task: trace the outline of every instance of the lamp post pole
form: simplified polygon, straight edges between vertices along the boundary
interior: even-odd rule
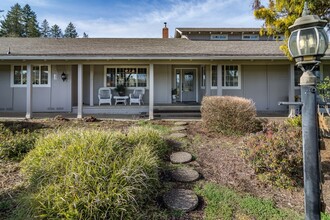
[[[302,124],[303,146],[303,155],[304,187],[304,192],[305,198],[304,202],[305,214],[305,220],[319,220],[320,218],[321,203],[320,202],[320,168],[319,153],[318,130],[318,124],[317,112],[316,93],[316,78],[312,71],[305,71],[300,79],[301,91],[301,97],[303,105],[302,108]]]
[[[321,57],[324,56],[328,47],[328,37],[324,30],[324,28],[328,22],[325,20],[321,20],[317,15],[309,15],[308,4],[305,2],[302,16],[295,21],[293,25],[288,28],[291,32],[288,45],[290,53],[304,73],[300,79],[301,92],[302,110],[303,161],[304,183],[304,196],[305,220],[320,220],[321,203],[320,198],[321,193],[320,186],[320,165],[319,142],[317,108],[317,103],[316,99],[317,95],[316,84],[316,77],[312,71],[320,62]]]

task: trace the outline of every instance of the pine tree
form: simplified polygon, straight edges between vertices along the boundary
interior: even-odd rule
[[[290,57],[287,45],[287,41],[290,34],[288,27],[292,25],[297,18],[301,16],[305,0],[269,0],[268,6],[266,7],[262,5],[260,0],[253,0],[254,16],[258,19],[264,21],[263,27],[260,32],[262,34],[266,34],[272,36],[279,34],[284,34],[285,38],[284,44],[280,47],[283,52]],[[315,14],[320,16],[320,18],[330,21],[330,0],[314,0],[309,2],[309,7],[311,14]],[[330,25],[328,22],[328,30],[330,30]]]
[[[60,27],[56,24],[51,27],[51,31],[49,32],[51,32],[50,37],[55,38],[62,38],[63,36],[62,29],[61,31]]]
[[[23,37],[38,37],[40,36],[39,25],[38,27],[37,17],[35,13],[35,12],[32,11],[30,6],[27,4],[26,4],[23,9],[22,12],[22,19],[24,27],[24,30]]]
[[[45,19],[42,23],[40,29],[40,36],[44,38],[48,38],[51,37],[51,32],[49,24],[47,20]]]
[[[72,23],[71,21],[66,28],[65,31],[64,37],[67,38],[77,38],[78,36],[78,34],[75,27]]]
[[[21,6],[17,3],[13,6],[12,6],[10,12],[9,10],[4,20],[0,21],[0,36],[7,37],[22,37],[24,34],[24,27],[22,19],[22,14],[23,12]]]
[[[87,35],[84,31],[83,36],[83,38],[89,38],[88,33]]]

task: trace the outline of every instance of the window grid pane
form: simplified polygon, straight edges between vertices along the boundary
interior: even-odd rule
[[[40,84],[39,68],[39,66],[33,66],[32,69],[32,80],[33,84],[38,84],[36,85]]]
[[[145,68],[138,68],[138,73],[137,77],[138,85],[136,86],[141,87],[146,87],[147,85],[147,69]]]
[[[41,84],[43,85],[47,85],[48,83],[48,79],[49,73],[48,66],[41,66]]]
[[[222,75],[223,82],[223,86],[225,85],[227,87],[238,87],[239,83],[239,79],[238,66],[236,65],[229,65],[224,67],[223,68],[223,77]]]
[[[17,85],[22,84],[21,68],[21,66],[14,66],[14,84]]]
[[[127,68],[129,69],[125,69],[125,76],[126,86],[129,87],[136,87],[137,76],[136,69],[134,68]]]

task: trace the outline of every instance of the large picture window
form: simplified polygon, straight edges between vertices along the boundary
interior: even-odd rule
[[[50,66],[46,65],[32,65],[32,73],[31,71],[32,77],[32,84],[35,86],[49,86],[50,84]],[[15,65],[11,68],[13,69],[12,74],[12,85],[15,86],[26,86],[27,82],[27,66],[25,65]]]
[[[241,83],[240,84],[241,79],[240,68],[238,65],[223,65],[222,68],[222,86],[225,88],[240,89]]]
[[[147,68],[139,67],[106,67],[106,86],[109,87],[115,87],[119,85],[124,85],[127,87],[133,87],[131,88],[140,87],[147,87]]]

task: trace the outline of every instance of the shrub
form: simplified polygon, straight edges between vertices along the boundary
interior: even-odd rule
[[[232,135],[234,134],[239,135],[247,133],[252,132],[259,128],[256,118],[256,109],[253,101],[243,98],[238,97],[220,96],[209,96],[203,98],[201,110],[203,123],[209,131],[218,132],[227,135]]]
[[[263,132],[251,135],[244,141],[245,149],[244,155],[247,160],[250,161],[256,173],[264,180],[279,187],[288,188],[302,186],[303,179],[302,138],[301,128],[292,126],[288,124],[281,124],[273,122],[266,127]]]
[[[302,117],[303,116],[299,115],[291,118],[289,118],[284,121],[290,125],[290,126],[297,127],[302,127]]]
[[[14,132],[0,124],[0,159],[9,160],[22,160],[26,153],[28,153],[32,148],[33,150],[34,146],[37,136],[36,134],[27,130],[23,129],[23,130],[18,132]]]
[[[36,148],[28,154],[21,164],[23,170],[30,182],[30,188],[27,193],[22,199],[19,215],[37,218],[55,219],[135,219],[142,218],[146,206],[150,203],[158,188],[159,184],[158,171],[160,151],[164,151],[165,143],[156,131],[149,129],[132,128],[127,134],[96,130],[90,131],[64,131],[51,134],[37,142]]]

